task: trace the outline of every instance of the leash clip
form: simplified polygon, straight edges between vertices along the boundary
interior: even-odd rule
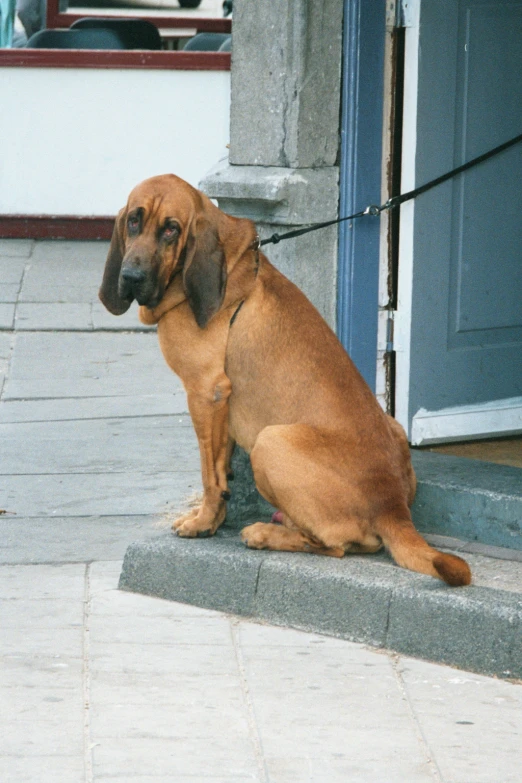
[[[261,246],[261,242],[260,238],[258,234],[256,234],[255,238],[251,246],[253,250],[257,252],[259,251]]]
[[[376,205],[370,205],[364,210],[363,215],[367,215],[376,216],[380,214],[382,208]]]

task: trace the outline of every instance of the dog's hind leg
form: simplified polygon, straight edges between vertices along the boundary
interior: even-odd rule
[[[248,547],[256,549],[267,549],[279,551],[305,552],[341,558],[345,555],[344,549],[340,547],[326,547],[298,530],[284,527],[276,524],[259,522],[248,526],[243,529],[241,536],[243,541]]]
[[[357,511],[356,491],[350,473],[343,461],[344,449],[331,434],[303,424],[269,426],[260,433],[251,452],[251,461],[257,488],[270,503],[280,510],[273,517],[274,524],[259,523],[245,528],[242,534],[243,541],[250,547],[309,552],[340,557],[346,552],[376,552],[382,545],[382,541],[369,530],[369,526]]]

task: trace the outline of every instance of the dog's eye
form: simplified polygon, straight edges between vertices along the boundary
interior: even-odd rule
[[[139,217],[136,215],[130,215],[127,221],[127,225],[130,231],[134,231],[138,230],[140,223]]]
[[[163,232],[163,237],[166,239],[170,239],[174,237],[179,231],[179,227],[175,224],[167,224],[164,229]]]

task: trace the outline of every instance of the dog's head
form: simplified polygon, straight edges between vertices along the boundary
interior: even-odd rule
[[[126,206],[120,211],[116,220],[99,295],[102,302],[111,313],[119,315],[126,311],[135,298],[139,304],[152,309],[160,302],[168,285],[176,274],[181,274],[188,301],[199,326],[204,327],[221,306],[226,288],[226,271],[225,254],[219,238],[219,212],[205,196],[175,175],[164,175],[145,180],[131,192]]]

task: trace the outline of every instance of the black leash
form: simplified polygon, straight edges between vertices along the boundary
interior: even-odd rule
[[[382,206],[372,205],[363,210],[348,216],[320,223],[313,224],[304,228],[294,230],[281,235],[276,233],[270,237],[257,242],[257,248],[267,244],[276,244],[283,240],[297,237],[310,232],[346,221],[356,219],[368,215],[377,216],[383,211],[395,208],[423,193],[502,152],[512,146],[522,141],[522,134],[519,135],[487,152],[409,192],[392,197]]]

